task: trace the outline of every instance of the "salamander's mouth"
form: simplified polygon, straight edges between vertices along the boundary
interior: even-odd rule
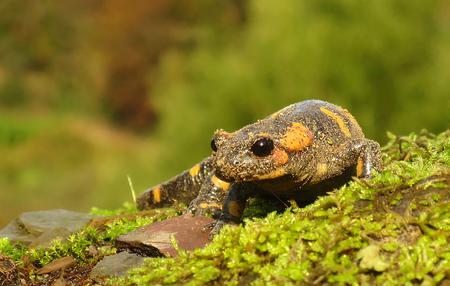
[[[215,176],[220,179],[225,181],[229,181],[229,179],[226,175],[225,177],[224,174],[218,170],[216,169],[214,173]]]
[[[254,176],[254,180],[267,180],[280,178],[286,175],[287,174],[285,169],[282,167],[280,167],[270,172],[263,174],[256,175]]]
[[[220,179],[227,182],[251,182],[267,180],[277,179],[285,176],[286,174],[284,168],[279,168],[271,172],[264,174],[244,173],[239,173],[238,175],[234,176],[230,176],[230,174],[227,174],[218,169],[215,170],[215,176]]]
[[[226,172],[221,171],[223,170],[217,169],[215,171],[215,176],[220,179],[227,182],[244,182],[253,181],[254,179],[254,177],[246,172],[245,173],[241,172],[237,174]]]
[[[216,169],[215,172],[215,176],[220,179],[227,182],[236,182],[243,181],[238,179],[225,174],[225,173],[218,169]]]

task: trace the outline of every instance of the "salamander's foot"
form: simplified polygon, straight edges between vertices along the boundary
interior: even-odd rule
[[[225,225],[230,224],[222,220],[216,220],[216,221],[206,224],[202,229],[203,232],[209,232],[209,236],[208,234],[209,240],[211,240],[215,237],[214,236],[218,234]]]
[[[218,219],[212,222],[205,225],[202,229],[202,231],[207,232],[209,232],[209,239],[212,240],[214,236],[218,234],[222,228],[226,225],[238,225],[241,221],[240,219],[229,214],[225,213],[222,211],[215,213],[215,217],[218,217]]]

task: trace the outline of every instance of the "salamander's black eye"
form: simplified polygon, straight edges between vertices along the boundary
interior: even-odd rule
[[[210,143],[211,148],[215,153],[217,150],[217,146],[214,138],[213,138]]]
[[[263,157],[269,155],[272,151],[274,147],[273,141],[271,139],[267,138],[263,138],[259,139],[252,145],[251,150],[256,156]]]

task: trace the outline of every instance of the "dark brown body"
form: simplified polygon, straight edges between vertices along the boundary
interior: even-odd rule
[[[381,166],[379,144],[366,138],[355,119],[347,110],[323,101],[309,100],[291,105],[265,118],[232,133],[219,130],[215,132],[212,143],[213,152],[211,156],[180,175],[143,193],[137,202],[140,209],[170,204],[177,201],[191,202],[188,211],[194,214],[221,213],[216,230],[225,222],[240,220],[247,198],[254,195],[263,193],[275,196],[280,199],[295,199],[299,201],[309,201],[327,191],[348,181],[352,176],[369,177],[372,170],[379,170]]]

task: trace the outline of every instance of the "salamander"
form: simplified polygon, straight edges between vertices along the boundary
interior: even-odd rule
[[[345,109],[327,102],[318,100],[306,100],[286,107],[265,118],[233,132],[229,132],[219,129],[214,133],[211,143],[212,154],[198,164],[167,181],[151,188],[140,195],[137,201],[138,210],[167,206],[177,202],[183,202],[189,205],[186,212],[195,215],[212,215],[216,217],[211,233],[217,233],[223,225],[230,223],[239,223],[249,197],[260,195],[273,196],[281,200],[295,200],[299,202],[310,202],[329,191],[348,182],[352,176],[366,178],[382,168],[380,146],[377,142],[366,138],[356,119]]]

